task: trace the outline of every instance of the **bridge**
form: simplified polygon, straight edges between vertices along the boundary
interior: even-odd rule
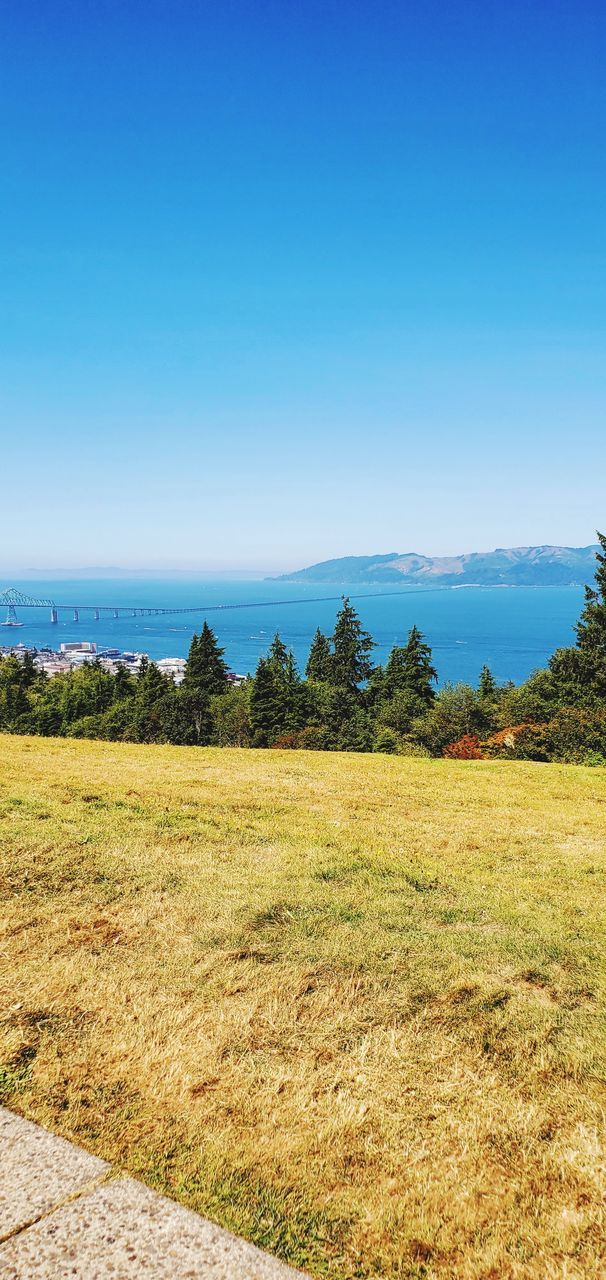
[[[194,606],[158,606],[91,604],[70,604],[60,603],[48,598],[35,598],[16,588],[10,587],[0,593],[0,611],[6,608],[6,619],[0,623],[0,627],[20,627],[24,625],[18,618],[17,609],[43,609],[49,611],[51,624],[58,623],[60,613],[70,613],[74,622],[79,622],[81,613],[97,622],[103,617],[123,618],[171,615],[204,614],[210,611],[224,611],[315,603],[339,602],[344,598],[342,593],[335,596],[303,597],[280,600],[262,600],[211,605],[202,603]],[[349,599],[366,599],[378,596],[389,596],[414,594],[429,588],[404,588],[398,590],[360,593],[349,593]],[[441,591],[448,588],[433,588]]]
[[[60,612],[71,614],[75,622],[79,622],[81,613],[99,622],[102,616],[115,618],[204,613],[209,610],[223,610],[256,607],[264,607],[281,602],[273,601],[265,601],[214,605],[202,604],[194,606],[158,606],[91,604],[74,604],[57,602],[52,599],[33,597],[18,589],[12,587],[0,592],[0,610],[7,609],[6,618],[0,625],[4,627],[19,627],[23,625],[18,618],[17,609],[44,609],[49,611],[51,623],[57,624]]]

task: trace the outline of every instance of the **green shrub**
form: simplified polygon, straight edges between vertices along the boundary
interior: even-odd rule
[[[587,708],[569,707],[561,710],[550,722],[549,731],[551,758],[561,762],[576,763],[586,763],[589,756],[606,757],[606,707]]]
[[[386,726],[385,728],[380,728],[374,739],[372,746],[373,752],[392,754],[396,754],[399,746],[399,742],[397,734]]]

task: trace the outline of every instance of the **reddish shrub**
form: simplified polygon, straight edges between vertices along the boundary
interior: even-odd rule
[[[465,734],[458,740],[446,746],[443,750],[442,754],[445,758],[457,760],[480,760],[485,758],[478,737],[471,734]]]
[[[529,722],[507,727],[488,738],[483,747],[487,755],[514,759],[545,760],[549,758],[547,739],[548,725]]]
[[[297,749],[299,746],[299,734],[292,732],[280,735],[271,745],[273,749]]]
[[[323,750],[327,749],[327,741],[328,737],[326,729],[320,725],[308,725],[298,734],[298,745],[301,749],[312,750]]]

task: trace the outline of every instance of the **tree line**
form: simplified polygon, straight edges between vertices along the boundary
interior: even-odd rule
[[[430,646],[415,625],[404,644],[393,647],[384,666],[373,663],[374,643],[348,598],[344,598],[330,637],[317,630],[302,674],[292,653],[277,634],[254,674],[237,687],[230,683],[224,652],[208,623],[192,639],[182,684],[178,686],[145,657],[135,676],[122,665],[112,674],[96,659],[73,671],[51,677],[38,670],[31,655],[0,658],[0,729],[8,732],[153,743],[362,751],[475,759],[493,756],[606,764],[606,537],[600,534],[595,585],[587,588],[573,646],[556,650],[547,667],[533,673],[523,684],[498,684],[486,665],[476,686],[458,682],[439,689]]]

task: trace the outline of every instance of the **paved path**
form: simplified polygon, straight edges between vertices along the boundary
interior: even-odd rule
[[[103,1160],[0,1107],[0,1277],[4,1280],[175,1280],[293,1280],[305,1278],[267,1254],[128,1177],[122,1176]]]

